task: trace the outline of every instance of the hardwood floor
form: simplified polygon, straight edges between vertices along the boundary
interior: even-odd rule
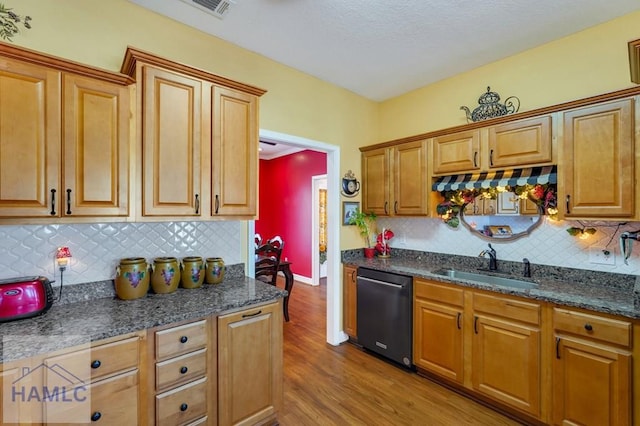
[[[353,344],[346,343],[336,347],[326,344],[326,285],[314,287],[299,283],[295,283],[289,303],[290,321],[284,323],[284,413],[278,418],[282,426],[305,425],[430,425],[518,425],[518,423],[414,373],[396,367],[363,351]]]

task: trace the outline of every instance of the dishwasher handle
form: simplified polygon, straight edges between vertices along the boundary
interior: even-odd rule
[[[399,288],[399,289],[405,287],[402,285],[396,284],[383,281],[365,277],[361,276],[358,276],[357,279],[359,281],[364,281],[369,282],[375,284],[390,286],[390,287]]]

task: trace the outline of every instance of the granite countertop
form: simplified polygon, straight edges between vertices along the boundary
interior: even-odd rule
[[[232,277],[227,276],[221,284],[206,284],[196,289],[187,289],[179,288],[176,292],[168,294],[149,294],[143,298],[124,301],[113,296],[83,299],[79,298],[70,302],[54,303],[50,310],[37,317],[4,323],[0,327],[0,363],[8,362],[133,332],[178,322],[226,312],[249,306],[274,301],[287,295],[286,291],[254,279],[238,275]]]
[[[466,287],[480,289],[573,307],[622,316],[634,319],[640,319],[640,278],[633,275],[615,274],[531,264],[532,278],[523,278],[521,274],[522,263],[500,261],[498,276],[533,282],[537,284],[535,288],[525,289],[488,284],[440,275],[437,271],[445,269],[454,269],[471,272],[493,273],[481,270],[487,266],[487,260],[460,256],[437,254],[433,253],[396,250],[389,259],[363,259],[361,251],[343,252],[343,263],[396,273],[451,283]]]

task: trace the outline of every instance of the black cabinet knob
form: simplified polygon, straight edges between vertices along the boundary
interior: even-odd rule
[[[584,326],[585,330],[590,331],[594,330],[593,329],[592,325],[588,323],[587,322]]]
[[[96,421],[100,420],[101,416],[101,413],[99,412],[94,412],[91,416],[91,421],[95,422]]]
[[[180,411],[184,412],[185,411],[188,409],[188,405],[186,403],[182,403],[180,406]]]
[[[180,373],[182,374],[186,374],[188,370],[189,369],[185,366],[182,366],[180,369]]]
[[[180,342],[182,343],[186,343],[188,341],[188,337],[186,336],[181,336],[180,338]]]
[[[101,361],[97,360],[93,360],[95,361],[92,361],[91,366],[92,369],[96,369],[100,367],[101,365]]]

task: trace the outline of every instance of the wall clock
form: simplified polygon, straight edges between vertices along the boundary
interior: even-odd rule
[[[349,170],[342,179],[342,190],[341,192],[343,196],[351,198],[356,196],[360,189],[360,184],[351,170]]]

